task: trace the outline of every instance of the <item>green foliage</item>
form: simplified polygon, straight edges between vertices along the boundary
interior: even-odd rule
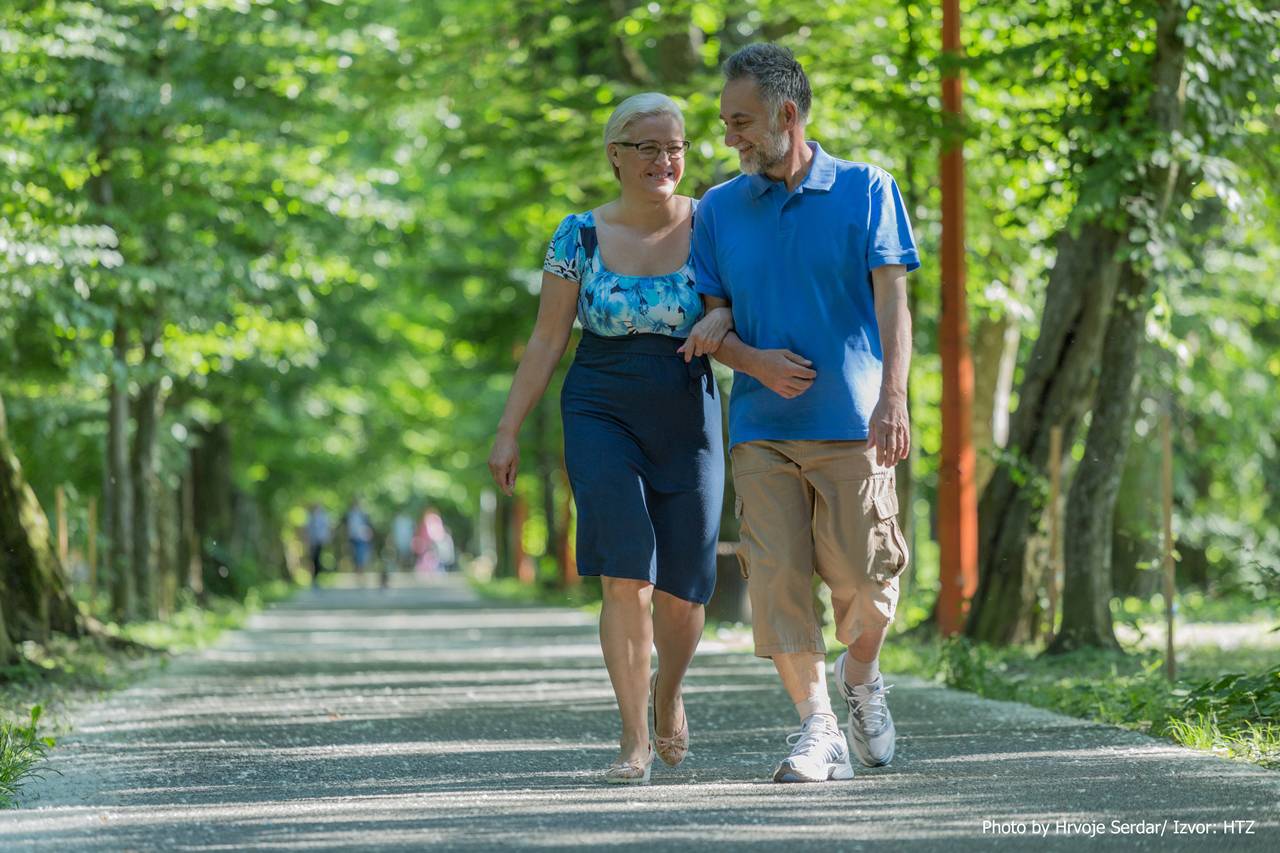
[[[38,704],[31,707],[28,720],[24,723],[11,722],[0,720],[0,808],[10,808],[16,806],[16,795],[24,781],[31,778],[40,778],[39,765],[45,760],[48,750],[56,745],[55,738],[38,735],[37,729],[43,709]]]
[[[230,473],[273,530],[296,527],[298,507],[319,499],[335,510],[358,490],[381,522],[397,509],[439,503],[455,530],[468,531],[489,480],[484,462],[515,362],[536,316],[539,262],[551,231],[564,213],[602,204],[616,191],[598,140],[612,106],[634,92],[661,88],[684,106],[692,148],[683,190],[696,195],[735,173],[735,155],[719,140],[717,63],[739,45],[768,38],[795,48],[816,87],[810,134],[834,154],[890,168],[903,188],[926,263],[912,278],[916,351],[912,380],[918,501],[933,502],[941,437],[937,346],[939,206],[937,155],[943,140],[963,136],[966,155],[968,279],[973,314],[1014,317],[1028,352],[1060,232],[1085,219],[1128,222],[1131,247],[1155,273],[1160,291],[1147,330],[1161,350],[1145,367],[1139,438],[1154,436],[1156,404],[1176,405],[1179,536],[1208,566],[1193,582],[1275,595],[1280,554],[1280,452],[1269,432],[1280,362],[1276,196],[1276,10],[1258,2],[1185,3],[1187,120],[1174,138],[1159,138],[1140,118],[1150,94],[1156,0],[1000,2],[965,9],[966,58],[943,57],[937,4],[900,3],[879,8],[822,0],[797,10],[776,0],[639,2],[406,3],[372,0],[339,3],[123,0],[99,3],[24,0],[0,11],[0,385],[24,468],[46,508],[57,485],[69,486],[74,533],[84,534],[86,498],[101,493],[106,386],[112,373],[162,386],[161,482],[173,489],[206,427],[227,425],[235,450]],[[545,430],[522,433],[525,474],[516,485],[545,531],[534,458],[559,455],[558,375],[544,400]],[[1162,222],[1149,221],[1140,179],[1166,164],[1178,164],[1191,198]],[[965,121],[953,128],[939,115],[939,77],[955,62],[965,76]],[[232,594],[257,582],[254,561],[236,559],[211,585]],[[127,366],[112,366],[109,349],[116,319],[124,320],[131,348]],[[1137,482],[1131,494],[1150,500],[1151,484]]]
[[[1232,673],[1204,682],[1189,692],[1182,706],[1182,712],[1189,717],[1195,715],[1210,719],[1222,730],[1228,731],[1250,725],[1273,723],[1280,724],[1280,665],[1263,673],[1251,676],[1241,673]]]
[[[989,698],[1023,702],[1068,715],[1130,728],[1269,766],[1280,766],[1280,669],[1273,666],[1273,648],[1238,648],[1219,655],[1210,649],[1191,648],[1180,654],[1180,679],[1172,684],[1165,678],[1163,657],[1153,652],[1126,653],[1086,650],[1047,657],[1026,646],[995,648],[960,637],[919,643],[900,636],[887,643],[880,658],[885,671],[912,674]],[[1258,667],[1259,675],[1223,671],[1233,667]]]

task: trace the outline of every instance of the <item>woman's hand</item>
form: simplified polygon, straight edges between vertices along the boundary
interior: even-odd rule
[[[690,362],[693,358],[715,353],[719,348],[725,336],[734,326],[731,308],[721,307],[710,310],[692,328],[686,341],[677,351],[684,356],[686,363]]]
[[[519,449],[516,437],[501,431],[496,438],[488,460],[488,465],[492,476],[499,489],[507,496],[512,496],[519,464]]]

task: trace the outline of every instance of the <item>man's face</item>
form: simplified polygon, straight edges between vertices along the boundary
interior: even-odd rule
[[[765,101],[761,99],[756,82],[747,77],[727,82],[722,92],[720,117],[725,126],[725,144],[738,150],[741,170],[744,174],[762,174],[780,164],[790,152],[791,140],[785,129],[779,127],[779,116],[772,115]]]

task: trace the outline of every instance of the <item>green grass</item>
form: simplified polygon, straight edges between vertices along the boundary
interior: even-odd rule
[[[12,722],[0,721],[0,808],[13,808],[16,804],[16,796],[24,780],[39,776],[39,767],[45,758],[48,750],[55,746],[55,740],[51,737],[40,735],[37,730],[43,707],[35,704],[30,710],[26,722]]]
[[[1228,650],[1187,648],[1177,681],[1170,683],[1165,676],[1163,656],[1153,650],[1131,653],[1082,650],[1065,655],[1045,656],[1032,647],[994,648],[962,639],[921,641],[898,636],[890,639],[882,652],[881,665],[888,672],[911,674],[994,699],[1017,701],[1074,716],[1141,731],[1186,745],[1280,769],[1280,673],[1274,648],[1251,647]]]
[[[11,806],[23,780],[39,775],[39,767],[55,740],[36,733],[36,725],[44,716],[56,732],[67,724],[65,718],[71,706],[122,688],[146,674],[166,665],[171,655],[209,646],[223,631],[241,626],[248,616],[270,602],[289,596],[295,588],[281,580],[250,590],[243,602],[213,597],[202,607],[188,600],[169,619],[103,627],[107,638],[91,637],[77,639],[55,636],[46,644],[23,643],[19,662],[0,669],[0,806]],[[132,646],[109,642],[112,637],[130,642]]]

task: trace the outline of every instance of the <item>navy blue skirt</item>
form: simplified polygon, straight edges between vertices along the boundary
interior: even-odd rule
[[[641,580],[682,599],[705,604],[714,590],[718,536],[724,484],[723,446],[720,397],[706,356],[687,364],[676,351],[684,339],[648,334],[609,339],[585,331],[563,386],[561,400],[567,469],[577,508],[577,561],[579,574]]]

